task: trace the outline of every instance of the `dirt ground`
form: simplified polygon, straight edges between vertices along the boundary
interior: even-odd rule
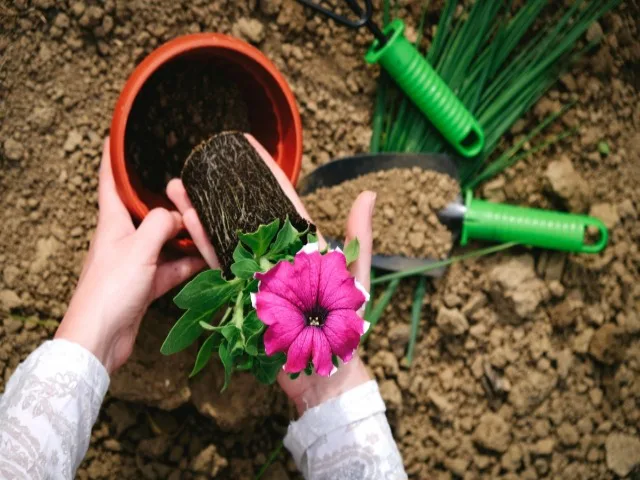
[[[571,70],[511,132],[516,137],[573,97],[579,101],[555,128],[578,127],[579,133],[521,163],[482,187],[477,193],[493,200],[591,213],[602,218],[610,229],[611,241],[604,253],[588,257],[521,248],[452,267],[445,277],[431,284],[425,301],[415,360],[409,369],[403,358],[408,339],[412,284],[402,287],[361,353],[379,381],[409,474],[415,479],[484,478],[640,478],[640,223],[640,133],[638,8],[636,0],[628,0],[588,31],[587,37],[604,33],[604,44]],[[0,0],[0,301],[0,392],[19,362],[54,331],[67,306],[96,221],[96,186],[101,144],[108,132],[113,105],[130,71],[155,46],[180,34],[202,31],[233,33],[258,45],[286,75],[299,102],[305,130],[304,173],[335,157],[368,150],[375,71],[361,60],[368,38],[306,15],[293,0],[182,0]],[[250,378],[235,378],[230,391],[220,396],[220,368],[212,367],[191,382],[187,378],[194,351],[163,359],[158,347],[176,315],[168,300],[161,300],[146,317],[132,360],[114,377],[78,479],[251,478],[283,436],[293,411],[277,388],[258,388]],[[283,452],[265,477],[272,479],[298,478],[291,458]],[[416,18],[421,2],[402,1],[401,16]]]

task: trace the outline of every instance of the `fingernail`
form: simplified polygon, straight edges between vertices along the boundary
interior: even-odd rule
[[[372,194],[370,198],[369,216],[372,218],[375,207],[377,197],[377,193],[375,192],[371,192]]]

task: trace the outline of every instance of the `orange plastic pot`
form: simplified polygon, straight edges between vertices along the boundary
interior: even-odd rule
[[[226,35],[214,33],[202,33],[179,37],[164,44],[155,50],[139,64],[127,81],[116,104],[111,125],[110,146],[113,173],[118,193],[134,219],[140,222],[154,207],[175,208],[168,199],[145,188],[138,176],[128,163],[125,153],[125,135],[127,122],[137,95],[151,75],[164,65],[177,58],[190,58],[196,61],[203,58],[220,59],[220,67],[225,77],[239,86],[249,107],[251,133],[270,153],[295,186],[300,171],[302,152],[302,129],[300,117],[293,94],[285,80],[273,64],[257,49],[243,41]],[[195,253],[195,247],[186,232],[182,232],[174,243],[175,247],[185,252]]]

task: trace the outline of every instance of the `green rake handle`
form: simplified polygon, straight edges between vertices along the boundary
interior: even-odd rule
[[[468,190],[465,198],[466,212],[464,217],[461,235],[461,245],[466,245],[469,239],[478,239],[499,242],[515,242],[526,245],[579,253],[597,253],[603,250],[607,243],[608,235],[605,225],[598,219],[588,216],[563,213],[531,208],[525,208],[483,201],[472,198],[472,192]],[[599,230],[600,236],[596,243],[586,244],[586,229],[589,225],[595,227]]]
[[[484,146],[484,133],[478,122],[415,47],[403,34],[405,26],[401,19],[396,19],[384,28],[384,33],[389,38],[381,48],[379,40],[375,40],[366,54],[364,59],[370,64],[379,63],[389,74],[399,86],[462,156],[473,157],[480,153]]]

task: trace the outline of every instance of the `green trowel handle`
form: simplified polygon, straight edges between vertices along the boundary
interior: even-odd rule
[[[388,24],[384,31],[388,38],[387,42],[380,48],[379,41],[375,40],[364,59],[369,63],[380,63],[399,86],[462,156],[472,157],[480,153],[484,146],[484,132],[477,121],[434,70],[424,57],[403,34],[405,25],[399,18]]]
[[[607,229],[601,221],[592,217],[530,208],[526,208],[494,203],[473,199],[471,191],[467,191],[465,200],[466,210],[464,217],[461,236],[461,244],[465,245],[469,239],[479,239],[500,242],[515,242],[527,245],[572,252],[583,253],[598,253],[606,246],[608,237]],[[586,244],[586,229],[590,226],[596,227],[600,233],[600,237],[595,244]]]

